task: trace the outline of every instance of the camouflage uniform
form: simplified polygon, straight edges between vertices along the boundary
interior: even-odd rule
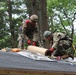
[[[34,20],[33,22],[33,17],[31,15],[30,19],[24,21],[23,24],[19,29],[19,33],[18,42],[19,40],[18,46],[19,48],[24,49],[24,45],[27,44],[28,46],[27,41],[29,39],[32,41],[38,42],[38,26],[36,21]],[[35,16],[37,15],[32,15]]]
[[[54,33],[52,34],[53,36],[52,48],[53,48],[57,49],[53,52],[54,56],[61,56],[66,54],[70,55],[68,56],[74,58],[74,52],[75,52],[73,48],[72,47],[72,42],[71,38],[66,35],[66,34],[58,32],[59,33]]]

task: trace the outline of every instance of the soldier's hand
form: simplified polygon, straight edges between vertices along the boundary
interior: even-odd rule
[[[61,56],[57,56],[56,59],[56,60],[60,60],[61,58]]]
[[[27,42],[30,46],[31,44],[31,40],[29,39],[28,38]]]
[[[49,49],[52,54],[54,50],[54,49],[55,48],[51,48]]]

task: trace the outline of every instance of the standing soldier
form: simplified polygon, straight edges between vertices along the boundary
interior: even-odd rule
[[[45,31],[44,33],[44,37],[50,41],[51,43],[51,48],[49,49],[51,54],[51,57],[53,57],[57,59],[62,59],[60,58],[65,59],[67,58],[70,57],[73,59],[74,57],[74,52],[75,52],[73,48],[72,47],[72,39],[68,36],[65,34],[60,32],[56,32],[52,33],[49,31]]]
[[[28,46],[29,45],[39,46],[38,45],[38,23],[37,25],[38,16],[36,15],[31,15],[29,19],[24,21],[23,24],[19,29],[19,33],[18,42],[19,40],[18,46],[19,48],[24,49],[24,46],[27,41]]]

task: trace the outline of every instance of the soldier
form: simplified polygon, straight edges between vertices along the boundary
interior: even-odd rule
[[[56,32],[52,33],[49,31],[45,31],[44,33],[44,37],[50,41],[51,43],[51,48],[49,49],[51,53],[51,57],[53,57],[57,59],[62,59],[60,58],[65,59],[67,58],[70,57],[73,59],[74,57],[74,49],[72,47],[72,39],[68,36],[65,34],[60,32]]]
[[[32,45],[37,46],[38,44],[38,25],[37,24],[38,16],[34,14],[35,15],[31,15],[29,19],[24,21],[22,27],[21,25],[19,29],[19,33],[18,42],[19,40],[18,46],[19,48],[24,49],[25,42],[27,42],[28,45]]]

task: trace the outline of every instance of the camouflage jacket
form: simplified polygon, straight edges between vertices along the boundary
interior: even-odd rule
[[[52,47],[56,49],[58,44],[60,40],[71,40],[71,38],[70,37],[66,37],[66,34],[59,32],[57,33],[53,33],[53,42]]]

